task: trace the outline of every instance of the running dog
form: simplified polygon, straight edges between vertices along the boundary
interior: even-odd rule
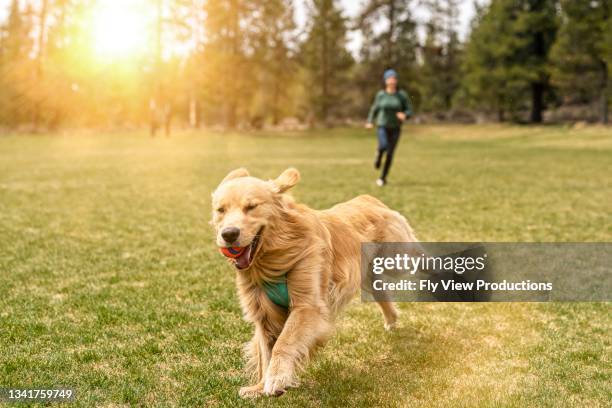
[[[275,396],[283,394],[288,388],[297,386],[297,374],[318,347],[324,344],[332,330],[334,318],[360,289],[360,250],[362,242],[416,242],[415,234],[404,217],[372,196],[362,195],[323,211],[315,210],[297,202],[286,192],[298,183],[300,175],[296,169],[288,168],[277,179],[265,181],[251,176],[242,168],[230,172],[222,181],[212,195],[213,218],[211,222],[216,232],[216,243],[237,271],[236,280],[240,302],[246,320],[254,324],[254,336],[247,346],[248,368],[256,379],[254,385],[243,387],[239,390],[240,397]],[[380,300],[385,328],[391,330],[396,323],[398,313],[393,303]]]

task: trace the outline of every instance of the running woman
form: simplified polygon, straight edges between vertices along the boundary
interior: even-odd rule
[[[386,153],[386,157],[380,178],[376,182],[377,185],[383,187],[387,182],[387,177],[400,136],[402,123],[413,114],[411,104],[408,95],[404,90],[398,89],[398,77],[397,72],[392,69],[388,69],[383,74],[385,89],[379,91],[376,96],[369,113],[366,128],[371,129],[376,125],[377,129],[378,144],[378,148],[375,160],[375,168],[380,169],[383,157]]]

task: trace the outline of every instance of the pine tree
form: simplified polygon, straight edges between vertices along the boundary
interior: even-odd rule
[[[507,6],[501,1],[494,1],[486,8],[480,8],[472,23],[472,30],[468,39],[462,67],[463,76],[462,89],[468,104],[476,109],[496,113],[499,121],[505,120],[505,115],[508,110],[515,110],[522,90],[522,84],[519,78],[514,78],[509,75],[514,72],[508,64],[512,59],[511,34],[504,36],[504,43],[499,38],[504,33],[510,33],[512,28],[512,22],[508,17]]]
[[[525,62],[525,67],[530,73],[529,78],[531,90],[531,107],[530,122],[539,123],[543,121],[543,112],[545,108],[545,94],[549,87],[549,79],[550,50],[556,38],[557,30],[556,10],[557,0],[527,0],[524,6],[527,12],[521,13],[517,22],[518,26],[518,34],[527,36],[526,49],[520,50]]]
[[[382,75],[385,69],[393,68],[398,72],[402,88],[408,89],[418,105],[417,85],[415,79],[418,73],[417,60],[417,51],[419,47],[418,37],[416,31],[417,24],[413,18],[411,11],[414,2],[403,0],[371,0],[365,3],[356,21],[356,26],[361,32],[364,40],[360,52],[360,58],[356,81],[362,95],[373,95],[382,83]],[[379,26],[387,27],[380,32],[376,33]],[[371,101],[367,100],[366,105]]]
[[[44,78],[44,62],[47,45],[46,41],[47,37],[48,22],[49,2],[48,0],[40,0],[40,9],[38,15],[38,32],[36,46],[35,65],[36,63],[34,78],[35,83],[42,85]],[[34,98],[35,98],[32,115],[32,122],[35,128],[39,126],[39,122],[41,118],[41,111],[45,96],[41,85],[37,93]]]
[[[204,45],[202,68],[206,101],[210,109],[211,122],[215,118],[222,117],[226,126],[230,128],[236,127],[239,116],[245,115],[249,107],[251,94],[253,90],[252,78],[250,74],[252,67],[247,53],[248,49],[248,31],[242,27],[251,26],[252,10],[252,2],[245,0],[207,0],[205,4],[206,19],[205,32],[206,41]]]
[[[295,59],[295,33],[296,27],[293,15],[293,0],[264,0],[257,5],[261,15],[254,21],[255,25],[251,28],[254,32],[252,42],[254,49],[253,59],[257,67],[258,77],[255,113],[254,117],[263,120],[270,119],[274,125],[278,124],[282,116],[288,112],[287,107],[291,107],[290,93],[297,71],[297,65]]]
[[[578,1],[562,0],[562,23],[557,40],[552,51],[552,56],[555,64],[553,70],[553,78],[558,85],[570,99],[584,102],[599,99],[600,109],[599,117],[602,123],[608,123],[608,109],[611,85],[609,79],[612,66],[612,0]]]
[[[606,34],[603,41],[604,55],[610,72],[612,73],[612,5],[610,5],[611,11],[610,9],[610,14],[608,18],[608,23],[605,29]]]
[[[29,4],[25,9],[21,9],[19,0],[12,0],[7,21],[1,29],[0,58],[0,123],[5,123],[9,125],[16,125],[27,121],[30,108],[29,91],[32,84],[32,65],[29,56],[33,49],[33,44],[30,35],[32,31],[32,10]]]
[[[423,62],[420,72],[420,87],[423,100],[422,105],[423,110],[450,110],[453,98],[459,87],[461,50],[457,31],[459,10],[457,0],[428,0],[426,4],[430,12],[431,17],[426,25],[427,29],[426,41],[422,49],[422,56]]]
[[[110,106],[116,107],[117,101],[108,101],[106,97],[111,88],[106,78],[100,78],[100,68],[92,64],[83,64],[84,55],[83,51],[90,46],[89,39],[82,34],[87,31],[87,21],[82,18],[90,5],[78,0],[55,0],[49,2],[46,35],[41,39],[44,44],[44,74],[39,85],[39,104],[38,119],[41,125],[54,129],[67,122],[96,123]],[[125,99],[119,103],[126,104]]]
[[[347,22],[334,0],[313,0],[311,4],[311,18],[306,41],[302,44],[301,56],[308,78],[309,110],[314,113],[317,119],[326,122],[340,111],[346,98],[344,96],[349,85],[344,81],[347,71],[354,61],[346,48],[346,42]]]
[[[28,12],[21,9],[19,0],[12,0],[6,25],[3,27],[2,44],[3,56],[8,60],[17,60],[26,58],[31,50],[32,45],[29,36],[31,28],[28,25]]]
[[[495,108],[501,121],[504,117],[504,112],[508,110],[515,114],[518,110],[530,107],[530,122],[541,122],[545,103],[545,93],[549,87],[548,69],[549,65],[549,52],[556,36],[556,0],[493,0],[488,8],[479,15],[468,43],[463,68],[464,76],[463,87],[475,106],[482,108]],[[525,99],[531,101],[529,105],[524,104]]]

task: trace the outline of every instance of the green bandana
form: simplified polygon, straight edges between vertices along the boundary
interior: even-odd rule
[[[284,308],[289,308],[290,301],[289,296],[287,282],[286,284],[286,277],[285,280],[281,282],[268,282],[264,283],[264,289],[269,299],[275,304]]]

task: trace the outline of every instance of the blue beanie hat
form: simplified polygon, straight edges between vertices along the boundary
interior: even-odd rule
[[[392,69],[389,69],[385,71],[383,77],[385,81],[389,78],[392,77],[393,77],[397,78],[398,76],[396,71]]]

